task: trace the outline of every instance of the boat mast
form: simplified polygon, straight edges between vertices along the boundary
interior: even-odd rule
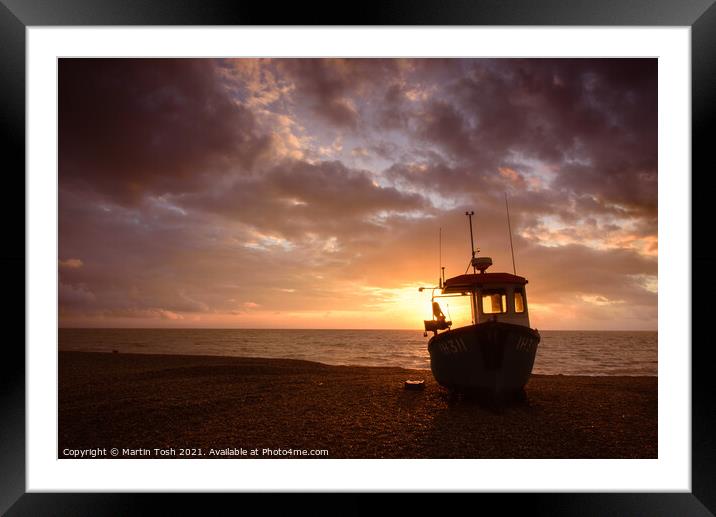
[[[469,222],[470,231],[471,247],[471,264],[475,275],[477,271],[475,263],[475,257],[476,253],[474,244],[474,240],[472,222],[472,216],[474,215],[474,211],[466,211],[464,215],[468,216]],[[473,324],[477,323],[478,310],[477,307],[477,298],[476,291],[472,290],[470,293],[471,299],[471,304]]]
[[[507,194],[505,191],[505,199],[507,216],[508,228],[509,237],[511,250],[513,269],[513,274],[516,275],[516,271],[513,245],[511,227],[510,221],[509,208],[507,198]]]
[[[442,230],[440,226],[439,231],[439,286],[441,290],[443,287],[443,279],[442,281],[443,276],[441,272],[443,270],[442,266],[441,249],[441,238]]]

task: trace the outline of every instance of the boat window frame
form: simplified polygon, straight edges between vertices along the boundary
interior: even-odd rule
[[[501,314],[508,314],[509,311],[507,293],[507,289],[503,288],[484,288],[479,291],[479,309],[481,314],[491,316]],[[484,305],[484,297],[492,295],[490,294],[500,294],[500,302],[501,310],[497,312],[486,312]],[[490,304],[492,308],[492,300]]]
[[[527,308],[525,292],[525,288],[520,286],[513,289],[513,310],[515,314],[523,314],[527,312]],[[522,306],[522,310],[518,312],[516,302],[517,298],[517,294],[519,294],[521,299]]]

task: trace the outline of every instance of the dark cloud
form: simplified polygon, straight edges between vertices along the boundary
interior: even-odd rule
[[[347,168],[340,162],[325,162],[311,164],[304,161],[288,160],[253,177],[238,177],[230,187],[183,196],[178,200],[182,205],[197,210],[216,213],[237,221],[250,224],[261,230],[299,241],[306,233],[315,233],[327,236],[351,235],[380,231],[378,225],[370,219],[383,213],[405,212],[428,209],[430,205],[422,196],[402,192],[395,187],[382,187],[374,182],[367,172]]]
[[[212,60],[184,59],[59,59],[59,164],[60,182],[85,186],[127,203],[136,203],[146,192],[163,193],[184,191],[211,180],[212,173],[227,166],[250,169],[260,155],[269,150],[270,138],[259,133],[252,112],[231,99],[219,83]]]
[[[484,192],[486,178],[498,175],[501,167],[509,166],[518,172],[534,168],[530,163],[537,161],[549,166],[555,173],[551,187],[571,196],[593,195],[602,206],[618,205],[644,215],[656,215],[657,105],[656,60],[491,60],[473,62],[467,74],[446,79],[442,90],[444,94],[425,104],[422,111],[413,113],[414,135],[443,152],[445,164],[437,164],[438,169],[457,164],[468,171],[460,188]],[[451,174],[410,174],[403,166],[401,178],[423,186],[427,184],[446,195],[455,190],[455,181]],[[503,181],[499,187],[503,190],[510,184]]]
[[[299,96],[305,99],[313,112],[339,127],[356,128],[359,122],[360,115],[355,106],[358,97],[372,93],[375,85],[381,87],[384,80],[397,72],[399,65],[399,61],[387,59],[281,59],[275,61],[277,68],[291,77],[295,82]]]
[[[376,60],[372,59],[186,60],[61,60],[60,65],[59,269],[60,311],[63,322],[140,320],[192,325],[204,318],[236,317],[245,322],[259,313],[281,327],[274,313],[317,311],[364,311],[379,319],[394,290],[434,281],[438,268],[437,234],[443,228],[443,262],[450,275],[464,272],[469,256],[465,209],[475,209],[476,242],[500,270],[511,270],[504,192],[509,194],[518,273],[528,276],[535,318],[560,326],[559,314],[571,314],[575,325],[613,327],[615,317],[633,327],[652,328],[656,326],[657,222],[656,60]]]
[[[393,83],[387,89],[384,96],[382,106],[378,115],[378,120],[381,127],[390,130],[396,130],[407,129],[409,121],[410,111],[406,104],[406,98],[405,85],[398,83]]]

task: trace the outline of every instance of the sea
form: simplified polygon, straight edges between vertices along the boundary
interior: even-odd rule
[[[417,369],[430,369],[427,339],[420,330],[296,330],[254,329],[73,329],[61,328],[59,332],[59,351],[82,351],[155,354],[200,355],[300,359],[332,365],[389,366]],[[657,376],[657,348],[658,336],[656,331],[541,331],[541,341],[537,350],[533,373],[552,375],[618,376]]]

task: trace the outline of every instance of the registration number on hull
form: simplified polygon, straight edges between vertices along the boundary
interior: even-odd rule
[[[521,336],[518,340],[515,348],[517,351],[530,352],[532,351],[536,344],[529,336]]]
[[[466,352],[468,349],[461,337],[455,337],[436,344],[437,350],[445,354],[454,354]],[[522,352],[531,352],[535,348],[536,344],[532,338],[528,336],[520,336],[515,345],[515,350]]]
[[[440,352],[447,354],[454,354],[458,353],[467,352],[467,347],[462,339],[463,338],[456,337],[455,338],[449,339],[443,342],[437,344],[437,347]]]

